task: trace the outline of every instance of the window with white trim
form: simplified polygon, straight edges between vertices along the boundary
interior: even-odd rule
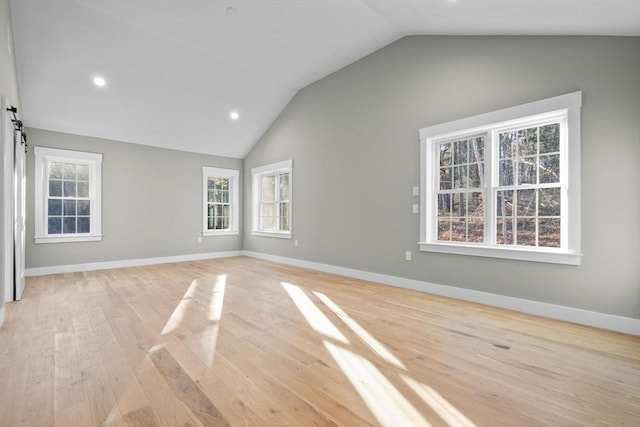
[[[253,229],[251,234],[278,237],[291,238],[291,212],[292,190],[292,161],[289,160],[252,169]]]
[[[208,167],[203,166],[203,236],[231,234],[237,234],[239,229],[239,171],[237,170]]]
[[[580,118],[581,92],[565,95],[465,119],[421,129],[421,165],[423,189],[421,196],[421,231],[420,250],[427,251],[514,259],[580,265]]]
[[[102,154],[39,147],[35,147],[35,243],[98,241],[102,239],[101,228],[101,176]]]

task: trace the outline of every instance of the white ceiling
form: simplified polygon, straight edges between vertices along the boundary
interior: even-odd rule
[[[242,159],[299,89],[406,35],[425,34],[492,35],[640,35],[640,0],[196,0],[11,0],[13,31],[25,125],[33,127]],[[104,76],[108,84],[100,89],[91,82],[95,75]],[[238,110],[240,120],[229,120],[230,110]]]

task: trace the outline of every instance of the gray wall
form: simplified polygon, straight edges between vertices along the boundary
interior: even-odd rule
[[[251,167],[293,158],[293,233],[299,244],[298,248],[289,240],[244,235],[244,249],[493,293],[640,319],[640,190],[640,52],[640,38],[588,37],[471,37],[417,36],[404,38],[300,91],[245,159],[245,230],[250,230]],[[419,184],[419,128],[580,90],[583,91],[582,126],[582,263],[580,267],[418,252],[419,215],[409,213],[419,198],[411,196],[411,187]],[[413,250],[413,261],[404,261],[404,251]]]
[[[103,241],[97,242],[35,244],[32,238],[34,234],[34,157],[32,148],[28,150],[27,165],[27,232],[26,263],[28,268],[202,253],[241,250],[242,235],[203,237],[201,244],[196,241],[202,230],[202,165],[242,170],[242,160],[156,148],[147,146],[35,129],[27,129],[30,147],[38,146],[103,153],[102,176],[102,223]]]
[[[9,35],[12,33],[11,29],[10,18],[11,14],[9,0],[0,0],[0,95],[6,95],[9,103],[19,108],[21,107],[17,81],[16,64],[14,56],[13,42]],[[3,197],[2,193],[4,172],[3,170],[2,151],[0,148],[0,201]],[[4,306],[4,285],[0,279],[0,311]],[[4,253],[4,239],[2,227],[0,227],[0,254]],[[0,262],[0,277],[3,277],[2,266]],[[2,213],[0,209],[0,224],[2,224]]]

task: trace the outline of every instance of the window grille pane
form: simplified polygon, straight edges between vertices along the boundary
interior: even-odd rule
[[[542,247],[561,247],[560,218],[539,218],[538,237],[538,245]]]
[[[280,231],[289,231],[289,203],[280,203],[279,210],[279,221],[280,219],[279,225]]]
[[[89,166],[85,165],[77,165],[77,179],[80,181],[89,181]]]
[[[538,127],[523,129],[518,131],[518,150],[519,156],[528,156],[537,155],[538,137]]]
[[[48,217],[48,233],[51,234],[61,234],[62,232],[62,217],[50,217],[52,216]]]
[[[67,234],[75,234],[76,232],[76,218],[74,217],[64,217],[63,220],[63,233]]]
[[[272,176],[263,176],[261,180],[261,186],[262,190],[261,195],[261,200],[264,202],[273,202],[275,199],[275,176],[271,175]]]
[[[88,198],[89,196],[89,182],[85,182],[79,181],[77,184],[77,197],[82,198]]]
[[[451,215],[455,217],[455,216],[462,217],[465,215],[465,197],[464,193],[453,193],[452,196],[452,204]]]
[[[50,164],[50,168],[49,177],[51,179],[62,179],[62,175],[63,163],[53,162]]]
[[[468,180],[467,171],[468,169],[467,164],[463,166],[458,166],[454,167],[454,188],[468,188]]]
[[[90,231],[90,217],[86,216],[82,216],[77,218],[77,233],[89,233]]]
[[[559,152],[560,140],[560,127],[559,123],[556,123],[540,127],[540,147],[539,151],[541,154]]]
[[[527,189],[525,190],[517,190],[517,210],[516,214],[518,217],[531,216],[536,216],[536,190],[532,189]]]
[[[440,166],[448,166],[452,164],[452,162],[451,143],[443,143],[445,144],[440,144]]]
[[[280,183],[280,200],[283,201],[288,201],[289,199],[289,175],[288,173],[284,173],[279,175]]]
[[[496,211],[498,216],[513,216],[513,204],[514,206],[513,196],[514,190],[507,190],[505,191],[497,191],[497,207]]]
[[[483,218],[469,218],[468,223],[468,242],[481,243],[484,241],[484,222]]]
[[[484,162],[484,135],[479,137],[471,138],[469,142],[470,162]]]
[[[467,140],[454,141],[454,164],[458,165],[468,163],[469,159],[468,145]]]
[[[466,215],[469,217],[484,217],[484,209],[483,194],[480,192],[472,192],[467,194],[467,210]]]
[[[501,160],[499,163],[499,186],[509,186],[514,185],[514,176],[513,167],[514,161],[510,160]]]
[[[63,163],[63,179],[66,180],[75,180],[76,178],[76,165],[74,164],[65,163],[64,165]]]
[[[64,181],[63,184],[63,197],[76,197],[76,182],[74,181]]]
[[[445,241],[450,241],[451,239],[451,220],[447,219],[438,219],[438,240]]]
[[[452,168],[448,167],[450,168],[441,168],[440,171],[440,183],[439,188],[442,190],[452,189]]]
[[[509,218],[499,218],[496,222],[496,241],[498,244],[511,245],[514,243],[513,236],[513,220]]]
[[[526,219],[519,218],[517,221],[517,245],[528,246],[536,246],[536,219]]]
[[[62,215],[62,200],[58,199],[48,199],[48,215]]]
[[[561,212],[561,197],[560,188],[546,188],[538,190],[538,216],[560,216]]]
[[[458,219],[452,219],[452,228],[451,239],[452,241],[465,242],[467,241],[466,230],[466,221],[463,217]]]
[[[540,156],[540,183],[556,183],[560,182],[560,155],[549,155],[547,156]]]
[[[469,180],[468,184],[469,188],[482,188],[482,181],[480,176],[481,166],[483,164],[469,164]]]
[[[66,216],[75,216],[76,214],[76,200],[64,200],[63,203],[63,215]]]
[[[514,142],[516,135],[514,132],[504,132],[499,134],[499,159],[506,159],[514,157],[515,150],[514,147]]]
[[[537,182],[536,174],[537,170],[537,157],[526,157],[520,159],[518,163],[518,185],[529,184],[536,184]]]
[[[50,180],[49,183],[49,196],[52,197],[62,197],[62,181],[60,180]]]
[[[451,216],[451,194],[439,194],[438,197],[438,217],[447,217]]]

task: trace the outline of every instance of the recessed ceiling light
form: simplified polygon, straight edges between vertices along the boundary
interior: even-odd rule
[[[234,15],[238,14],[238,10],[234,7],[227,7],[225,10],[228,15]]]
[[[98,76],[93,79],[94,84],[97,86],[102,87],[106,85],[106,80],[103,78]]]
[[[239,118],[239,113],[236,111],[231,111],[230,114],[230,118],[233,120],[238,120]]]

